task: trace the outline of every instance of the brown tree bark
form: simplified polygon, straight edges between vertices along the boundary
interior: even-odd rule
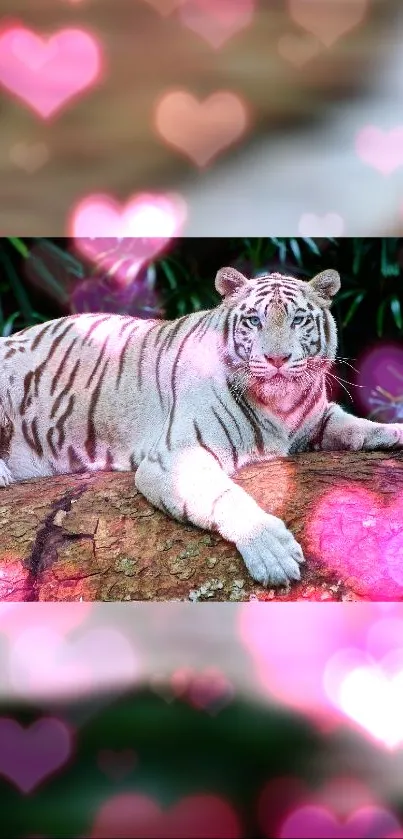
[[[403,500],[403,453],[362,453],[336,452],[304,454],[243,469],[236,479],[264,509],[282,517],[302,545],[306,558],[301,581],[286,589],[264,589],[250,578],[235,547],[214,534],[177,523],[153,508],[135,489],[132,474],[104,473],[60,476],[17,484],[0,491],[0,601],[118,601],[143,600],[246,601],[252,597],[264,600],[403,600]]]

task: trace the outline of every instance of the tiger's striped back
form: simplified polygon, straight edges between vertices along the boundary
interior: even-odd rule
[[[103,469],[132,470],[162,439],[169,450],[193,443],[210,448],[228,473],[246,462],[264,456],[269,451],[285,454],[296,443],[293,437],[318,402],[323,408],[326,399],[322,372],[318,369],[315,387],[301,388],[296,371],[281,387],[266,381],[263,374],[267,353],[280,354],[290,346],[289,311],[303,306],[311,322],[294,340],[297,354],[325,359],[335,354],[334,320],[306,283],[275,274],[252,280],[211,311],[194,313],[172,321],[144,320],[113,314],[90,314],[74,315],[31,327],[0,341],[0,401],[9,422],[7,443],[3,432],[4,459],[15,480],[67,472]],[[257,311],[268,326],[259,335],[245,325],[245,313]]]

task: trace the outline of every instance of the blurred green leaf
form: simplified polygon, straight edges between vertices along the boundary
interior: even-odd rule
[[[12,333],[14,324],[16,320],[21,314],[18,310],[10,316],[6,321],[1,324],[1,333],[2,337],[8,337]]]
[[[162,260],[159,264],[161,269],[165,275],[168,281],[171,290],[176,290],[177,286],[177,281],[174,273],[169,264],[167,260]]]
[[[356,296],[358,292],[364,291],[365,293],[365,289],[359,288],[360,289],[354,288],[353,289],[349,289],[344,291],[339,292],[337,295],[337,301],[340,303],[342,300],[347,299],[353,296]]]
[[[397,238],[381,238],[381,272],[384,277],[397,277],[400,273],[400,269],[397,260],[396,252],[397,250]]]
[[[364,290],[355,294],[353,301],[344,318],[342,323],[343,327],[346,327],[353,317],[359,306],[365,297],[367,292]]]
[[[29,255],[30,251],[25,244],[20,238],[16,237],[8,237],[8,240],[17,251],[26,259]]]
[[[302,261],[301,250],[298,242],[297,239],[293,238],[294,239],[290,239],[290,247],[298,265],[302,265]]]
[[[17,300],[24,319],[27,324],[30,322],[32,311],[29,298],[24,286],[18,275],[8,254],[4,248],[0,252],[0,258],[7,273],[11,288],[13,291]]]
[[[395,323],[398,329],[401,330],[403,325],[401,308],[401,304],[399,298],[395,295],[390,299],[390,304]]]
[[[308,237],[304,237],[303,241],[305,242],[311,252],[318,256],[322,255],[316,243],[312,238]]]
[[[378,337],[382,337],[383,333],[383,327],[386,308],[390,303],[391,297],[389,296],[381,302],[378,308],[376,319],[376,323],[377,333]]]

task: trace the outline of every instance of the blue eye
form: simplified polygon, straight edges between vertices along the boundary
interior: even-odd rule
[[[302,315],[297,315],[293,320],[293,324],[299,325],[300,324],[304,321],[304,316]]]
[[[257,327],[261,325],[260,317],[253,315],[244,318],[244,321],[248,324],[253,327]]]

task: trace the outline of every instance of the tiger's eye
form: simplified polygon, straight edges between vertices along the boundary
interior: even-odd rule
[[[259,317],[257,316],[251,315],[253,316],[246,317],[244,318],[245,322],[252,326],[260,326],[261,322]]]

